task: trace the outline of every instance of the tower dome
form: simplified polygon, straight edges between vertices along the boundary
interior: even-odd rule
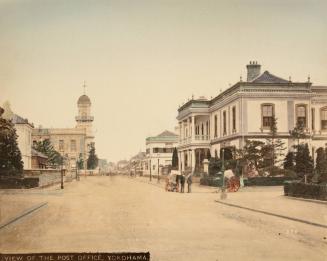
[[[84,94],[85,95],[80,96],[77,103],[79,105],[91,105],[91,101],[89,97],[88,96]]]

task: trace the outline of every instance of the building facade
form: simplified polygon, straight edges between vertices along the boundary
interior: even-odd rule
[[[33,128],[34,130],[34,125],[27,120],[29,119],[26,119],[14,113],[11,109],[9,102],[5,102],[3,106],[4,111],[3,118],[9,120],[11,120],[15,127],[17,136],[18,136],[17,141],[18,147],[21,153],[22,161],[23,161],[24,169],[31,169],[32,167],[32,137],[31,139]]]
[[[276,76],[267,71],[261,73],[261,66],[256,62],[251,62],[247,66],[247,80],[238,82],[211,100],[203,98],[190,100],[178,109],[177,119],[179,124],[180,136],[178,148],[180,162],[179,166],[182,171],[189,168],[194,172],[203,170],[203,160],[210,155],[219,157],[221,148],[243,148],[246,139],[252,139],[265,141],[270,135],[270,127],[274,116],[277,120],[278,137],[283,140],[288,150],[292,149],[294,142],[290,135],[290,131],[299,123],[303,125],[306,133],[309,137],[306,141],[309,145],[312,156],[315,157],[315,150],[319,147],[325,147],[327,140],[327,86],[315,86],[310,82],[310,78],[304,82],[295,82],[290,79],[286,80]]]
[[[71,169],[76,167],[76,161],[80,158],[82,158],[84,162],[84,167],[86,170],[86,164],[90,147],[93,142],[94,144],[94,136],[92,130],[92,123],[94,118],[91,114],[91,102],[88,96],[84,94],[85,95],[80,96],[77,103],[78,109],[78,114],[75,118],[76,122],[76,128],[44,128],[40,127],[34,129],[32,135],[33,143],[37,142],[42,140],[49,139],[55,150],[59,152],[63,156],[65,160],[65,164],[67,169]]]
[[[146,153],[145,158],[143,162],[143,174],[148,175],[152,174],[155,175],[161,173],[161,169],[172,165],[172,156],[174,148],[178,146],[178,135],[169,131],[165,131],[160,134],[156,136],[146,138]]]

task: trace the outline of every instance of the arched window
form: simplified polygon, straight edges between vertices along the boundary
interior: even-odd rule
[[[261,105],[262,117],[262,128],[267,129],[268,129],[272,126],[274,115],[274,104],[263,104]]]
[[[296,106],[296,121],[297,125],[304,127],[307,127],[307,118],[306,105],[302,104]]]
[[[321,109],[321,130],[327,130],[327,107],[325,107]]]

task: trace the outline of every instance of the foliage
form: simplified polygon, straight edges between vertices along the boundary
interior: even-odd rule
[[[172,160],[172,169],[177,170],[178,168],[178,163],[179,165],[178,160],[179,162],[178,158],[178,154],[176,146],[173,151]]]
[[[309,198],[327,201],[327,185],[325,184],[306,184],[302,182],[298,182],[292,181],[294,182],[285,182],[284,185],[284,194],[287,196],[300,197],[305,198]]]
[[[257,170],[260,164],[261,166],[262,159],[262,155],[261,150],[264,145],[264,142],[256,140],[246,140],[245,143],[245,145],[242,151],[238,152],[241,154],[243,154],[243,159],[246,161],[253,163]]]
[[[47,161],[48,165],[50,165],[54,167],[57,167],[63,164],[63,158],[59,152],[55,150],[49,139],[44,139],[46,140],[36,142],[33,146],[34,149],[42,153],[48,157]]]
[[[316,163],[316,171],[319,176],[319,181],[322,182],[326,182],[327,180],[327,151],[321,147],[317,149],[316,154],[317,152]]]
[[[309,175],[309,176],[313,174],[313,169],[314,165],[312,157],[310,155],[309,151],[308,144],[301,144],[297,146],[297,151],[295,159],[295,171],[299,177],[303,177],[305,175]]]
[[[78,169],[84,169],[84,161],[82,153],[80,153],[79,156],[78,161],[77,159],[76,165]]]
[[[281,157],[284,156],[285,144],[282,140],[282,139],[278,138],[277,131],[278,133],[277,122],[277,118],[273,117],[271,126],[270,127],[270,135],[272,136],[266,139],[266,143],[262,148],[263,163],[263,167],[270,167],[270,174],[274,176],[274,169],[273,167],[277,165],[281,161]]]
[[[216,175],[221,169],[222,164],[221,160],[217,158],[218,159],[214,158],[211,158],[209,161],[209,175]]]
[[[98,158],[96,154],[95,153],[95,148],[94,143],[91,143],[90,147],[89,156],[87,160],[87,169],[91,170],[96,168],[98,165]]]
[[[1,110],[0,115],[0,175],[21,175],[23,172],[23,163],[20,151],[18,147],[17,141],[18,135],[17,137],[16,131],[12,122],[1,117],[3,110]]]
[[[295,164],[295,157],[294,152],[290,151],[289,151],[286,156],[284,160],[283,167],[284,165],[284,169],[289,170],[294,170]]]
[[[293,130],[290,131],[290,134],[293,140],[297,140],[297,145],[301,144],[300,143],[300,140],[303,139],[309,138],[308,137],[308,136],[304,131],[304,126],[298,122]]]
[[[232,147],[227,147],[225,148],[221,148],[220,151],[220,158],[222,158],[222,150],[224,150],[224,160],[227,160],[225,161],[233,159],[233,154],[234,148]]]

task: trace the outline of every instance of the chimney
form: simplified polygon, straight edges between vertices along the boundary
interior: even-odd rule
[[[247,82],[249,82],[251,81],[260,75],[261,65],[256,62],[258,61],[250,61],[250,62],[247,66]]]

